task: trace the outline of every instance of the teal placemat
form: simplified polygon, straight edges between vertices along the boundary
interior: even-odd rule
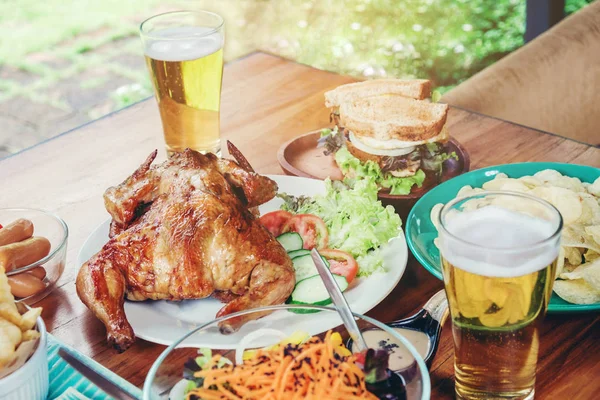
[[[48,355],[49,377],[50,384],[48,400],[83,400],[88,399],[99,400],[112,399],[87,379],[74,369],[58,355],[58,350],[62,347],[70,350],[73,355],[91,367],[98,373],[141,400],[142,394],[141,390],[119,376],[88,357],[80,353],[75,349],[63,343],[51,335],[48,335]]]

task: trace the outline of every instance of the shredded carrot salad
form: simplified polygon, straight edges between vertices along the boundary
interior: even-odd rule
[[[294,399],[374,399],[378,398],[366,389],[364,372],[356,365],[354,356],[343,344],[339,334],[328,331],[324,340],[314,337],[302,344],[287,344],[268,349],[258,350],[252,354],[251,358],[244,360],[243,364],[218,367],[221,355],[214,356],[202,370],[194,373],[195,377],[204,379],[202,386],[188,392],[186,399],[190,400],[199,398],[205,400],[228,399],[242,399],[247,400],[262,399],[267,400]]]

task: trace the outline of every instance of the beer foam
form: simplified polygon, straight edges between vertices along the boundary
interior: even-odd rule
[[[529,274],[545,268],[557,258],[559,249],[559,237],[540,243],[552,236],[558,227],[552,222],[496,206],[487,206],[476,210],[460,212],[447,219],[445,227],[455,238],[445,233],[440,233],[440,250],[445,259],[456,267],[475,274],[488,276],[507,277],[514,277]]]
[[[219,32],[207,33],[213,31],[213,28],[203,27],[181,27],[177,28],[169,28],[152,32],[152,38],[147,39],[145,46],[145,55],[156,60],[167,61],[186,61],[198,59],[207,56],[216,52],[223,47],[223,35]]]

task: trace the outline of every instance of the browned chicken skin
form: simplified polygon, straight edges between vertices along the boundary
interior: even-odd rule
[[[81,300],[106,325],[108,341],[121,351],[127,349],[136,338],[126,318],[123,307],[125,295],[129,300],[177,300],[205,298],[212,295],[228,302],[216,315],[221,316],[247,309],[282,303],[289,297],[295,284],[294,271],[290,260],[283,248],[248,210],[273,199],[278,186],[270,179],[247,170],[232,161],[218,158],[211,154],[203,155],[190,149],[173,156],[161,165],[151,166],[157,152],[152,153],[133,175],[118,186],[109,188],[104,195],[106,208],[113,218],[109,242],[80,268],[76,283],[77,292]],[[224,332],[236,331],[248,319],[239,318],[220,328]]]

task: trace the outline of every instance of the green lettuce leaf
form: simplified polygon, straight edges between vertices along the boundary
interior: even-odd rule
[[[343,173],[349,177],[345,180],[351,185],[356,181],[368,178],[372,179],[377,185],[390,190],[390,194],[395,195],[405,195],[410,193],[411,189],[414,185],[421,186],[425,178],[425,174],[421,169],[413,176],[401,178],[388,174],[382,173],[380,166],[373,161],[369,160],[363,163],[349,152],[346,147],[342,147],[336,152],[335,157],[336,162]]]
[[[296,212],[301,213],[308,213],[317,215],[322,218],[327,226],[329,234],[329,247],[349,252],[357,260],[359,267],[359,276],[368,276],[374,272],[384,270],[383,259],[380,247],[391,239],[398,236],[402,221],[391,206],[383,207],[382,203],[377,199],[378,187],[373,179],[369,178],[355,181],[353,188],[335,183],[328,179],[325,182],[327,192],[323,195],[316,195],[309,201],[302,202]]]

